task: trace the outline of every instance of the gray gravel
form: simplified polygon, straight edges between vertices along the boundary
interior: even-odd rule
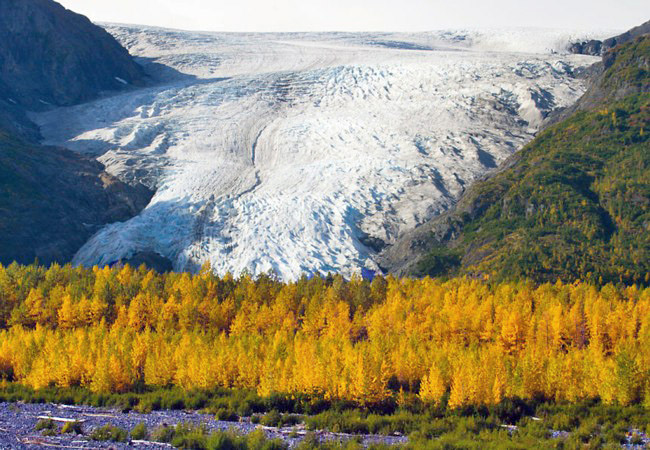
[[[295,447],[307,433],[303,425],[284,428],[263,427],[252,423],[247,419],[237,422],[216,421],[213,415],[199,413],[192,411],[155,411],[145,414],[133,412],[125,413],[118,410],[85,406],[75,406],[48,404],[0,403],[0,449],[85,448],[100,448],[123,449],[132,448],[165,449],[171,448],[168,444],[139,442],[135,441],[123,443],[89,441],[87,437],[94,429],[109,424],[129,431],[139,423],[144,422],[150,432],[161,425],[173,426],[180,423],[203,424],[210,430],[233,430],[243,434],[249,433],[257,429],[262,429],[269,438],[279,438],[288,443],[290,447]],[[40,416],[48,416],[73,419],[83,421],[83,435],[69,435],[44,436],[34,428]],[[335,440],[344,441],[352,439],[360,439],[363,444],[382,443],[390,445],[403,444],[407,442],[407,438],[403,436],[357,435],[318,431],[314,432],[320,440]],[[631,429],[627,434],[625,443],[621,444],[621,448],[640,449],[650,444],[650,437],[640,430]],[[555,431],[552,436],[558,438],[567,437],[569,433]]]
[[[292,447],[298,444],[307,433],[302,425],[282,429],[258,426],[245,419],[239,422],[228,422],[215,420],[213,415],[203,414],[191,411],[155,411],[145,414],[133,412],[125,413],[118,410],[85,406],[74,406],[49,404],[0,403],[0,449],[72,448],[106,448],[121,449],[128,448],[169,449],[170,445],[145,443],[133,441],[126,443],[103,442],[89,441],[87,437],[94,429],[109,424],[129,431],[140,422],[144,422],[149,431],[163,425],[173,426],[180,423],[203,424],[210,430],[233,430],[246,434],[259,428],[263,429],[269,438],[281,438]],[[38,421],[38,416],[48,416],[73,419],[83,421],[84,435],[72,435],[42,436],[41,432],[35,430],[35,426]],[[406,443],[407,438],[402,436],[381,436],[375,435],[359,436],[319,431],[314,433],[322,440],[346,440],[359,438],[365,444],[380,442],[391,445]]]

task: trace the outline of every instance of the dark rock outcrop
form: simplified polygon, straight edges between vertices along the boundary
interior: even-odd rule
[[[650,20],[641,25],[636,27],[635,27],[620,35],[602,41],[598,40],[591,40],[571,43],[568,48],[571,53],[595,56],[601,56],[618,45],[624,44],[646,34],[650,33]],[[607,66],[607,58],[604,59]]]
[[[100,92],[123,88],[126,84],[141,84],[144,76],[142,68],[134,62],[128,52],[105,30],[93,24],[85,17],[72,12],[52,0],[0,0],[0,98],[31,110],[47,108],[48,104],[57,105],[70,105],[95,98]]]
[[[590,40],[588,41],[571,43],[568,50],[572,53],[577,54],[596,56],[600,56],[602,53],[602,48],[603,44],[602,41],[596,40]]]
[[[121,264],[128,264],[133,267],[139,267],[144,264],[147,268],[152,269],[160,273],[169,272],[173,270],[172,262],[167,258],[157,253],[150,251],[143,251],[137,253],[126,259],[120,261]]]

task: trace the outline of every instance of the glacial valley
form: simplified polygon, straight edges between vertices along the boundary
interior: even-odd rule
[[[104,226],[78,251],[73,262],[85,265],[105,265],[141,252],[155,252],[169,259],[175,270],[197,271],[207,261],[217,273],[275,273],[283,279],[294,279],[305,273],[336,271],[348,276],[364,267],[377,270],[376,254],[403,233],[450,208],[470,183],[484,176],[534,137],[549,112],[573,104],[585,91],[585,80],[576,75],[599,58],[567,53],[568,43],[587,37],[604,37],[612,34],[538,30],[445,31],[426,33],[325,33],[251,34],[186,32],[136,26],[106,25],[107,29],[143,64],[152,81],[148,87],[133,89],[84,104],[32,114],[46,142],[96,157],[109,173],[127,182],[139,181],[157,191],[149,205],[133,219]]]

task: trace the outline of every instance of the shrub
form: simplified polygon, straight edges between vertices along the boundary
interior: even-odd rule
[[[306,418],[306,424],[308,429],[313,430],[326,429],[334,432],[338,432],[358,434],[369,434],[368,424],[365,417],[362,416],[360,411],[345,411],[341,412],[335,411],[328,411],[317,415]]]
[[[276,439],[270,441],[262,430],[257,430],[247,435],[240,435],[231,431],[219,431],[210,433],[204,425],[198,426],[190,424],[179,424],[174,427],[170,427],[164,426],[157,429],[152,433],[152,437],[153,441],[171,443],[176,448],[197,450],[206,449],[231,450],[284,450],[288,447],[282,440]]]
[[[277,410],[273,410],[268,413],[263,415],[260,419],[260,424],[266,426],[273,427],[278,427],[281,421],[281,414]]]
[[[149,434],[148,430],[145,423],[141,422],[136,425],[135,425],[130,434],[132,439],[137,440],[145,440],[148,438]]]
[[[512,398],[505,398],[498,404],[493,406],[490,412],[503,422],[510,424],[514,424],[526,416],[530,416],[534,413],[529,401],[528,403],[519,398],[516,397]]]
[[[559,413],[554,415],[549,419],[549,423],[550,427],[554,430],[563,431],[570,431],[576,428],[579,424],[579,419],[573,415],[569,415],[565,413]]]
[[[281,414],[276,410],[272,410],[272,411],[264,415],[259,419],[259,423],[265,426],[274,427],[282,427],[296,425],[302,421],[300,416],[291,414]]]
[[[170,443],[174,436],[174,428],[164,425],[158,427],[152,432],[151,437],[152,440],[157,442]]]
[[[626,431],[625,426],[620,427],[614,426],[615,427],[609,426],[603,428],[602,436],[607,442],[613,444],[621,444],[625,443],[626,439]]]
[[[316,434],[309,432],[300,443],[297,448],[300,450],[306,450],[316,448],[318,448],[322,445],[319,438]]]
[[[208,398],[205,392],[199,391],[192,391],[187,393],[185,403],[187,408],[191,410],[198,410],[204,408],[208,403]]]
[[[262,430],[256,430],[249,434],[245,438],[245,448],[253,450],[283,450],[288,448],[287,444],[281,440],[277,439],[269,440],[266,435]]]
[[[241,448],[240,443],[242,439],[230,432],[218,432],[212,434],[206,438],[206,447],[210,449],[234,450]]]
[[[208,436],[204,429],[198,428],[179,429],[180,425],[178,425],[171,443],[175,448],[184,449],[199,450],[208,449]]]
[[[91,440],[98,441],[126,442],[128,438],[127,430],[108,424],[96,429],[89,436]]]
[[[224,408],[220,408],[216,411],[215,416],[216,420],[223,421],[229,421],[233,422],[239,420],[239,416],[232,410]]]
[[[35,426],[35,430],[37,431],[48,430],[55,430],[58,428],[56,424],[53,420],[49,419],[40,419]]]
[[[72,422],[66,422],[62,428],[61,431],[62,434],[72,433],[79,434],[83,434],[82,425],[80,422],[76,421]]]

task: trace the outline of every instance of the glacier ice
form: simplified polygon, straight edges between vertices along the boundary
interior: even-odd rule
[[[358,273],[362,267],[377,269],[374,257],[382,244],[392,242],[399,234],[448,209],[466,188],[531,139],[550,110],[572,104],[584,91],[584,81],[573,76],[574,71],[595,62],[596,58],[567,54],[563,49],[576,33],[542,30],[451,31],[426,33],[332,33],[242,34],[186,32],[146,27],[107,25],[107,29],[135,54],[158,83],[153,86],[35,115],[46,141],[94,156],[113,174],[126,181],[140,180],[157,190],[149,206],[130,221],[106,225],[79,250],[73,262],[86,265],[106,264],[148,249],[170,258],[175,269],[195,271],[207,260],[218,273],[247,271],[256,274],[273,270],[282,278],[293,279],[308,271]]]

